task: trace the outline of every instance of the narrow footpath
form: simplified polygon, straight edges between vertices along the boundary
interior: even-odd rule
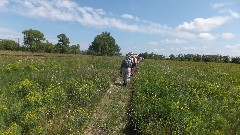
[[[128,86],[125,87],[121,86],[121,80],[123,80],[119,77],[117,77],[115,82],[112,84],[96,107],[93,113],[91,120],[88,125],[87,129],[85,130],[83,134],[86,135],[110,135],[108,134],[115,135],[128,135],[133,134],[128,124],[129,120],[128,115],[132,92]]]

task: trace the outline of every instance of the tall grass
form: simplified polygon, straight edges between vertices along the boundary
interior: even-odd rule
[[[27,57],[6,56],[0,58],[0,129],[0,133],[5,134],[14,134],[18,133],[23,134],[80,134],[85,126],[84,124],[90,119],[94,106],[109,87],[119,68],[120,58],[114,57],[76,56],[72,57],[68,57],[68,55],[64,55],[64,57],[48,57],[44,58],[40,57],[30,57],[27,54]]]
[[[146,60],[140,69],[141,75],[134,78],[133,88],[134,92],[132,105],[133,113],[133,122],[142,134],[219,134],[240,134],[240,86],[239,88],[240,80],[240,75],[238,74],[240,71],[239,65],[234,64],[206,63],[183,62],[169,61],[162,61]]]

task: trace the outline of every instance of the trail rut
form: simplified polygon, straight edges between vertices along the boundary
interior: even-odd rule
[[[128,87],[125,87],[121,86],[121,79],[119,76],[116,80],[110,87],[102,98],[100,102],[97,104],[87,128],[85,132],[84,131],[84,135],[107,135],[109,134],[114,135],[112,134],[121,135],[126,134],[126,130],[128,122],[128,112],[129,102],[131,97],[131,93]]]

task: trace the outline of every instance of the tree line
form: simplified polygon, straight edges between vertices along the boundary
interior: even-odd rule
[[[57,45],[50,42],[45,38],[43,33],[41,31],[32,29],[28,29],[23,31],[23,45],[20,46],[16,41],[7,39],[0,39],[0,50],[26,51],[35,52],[57,53],[68,54],[84,54],[88,55],[109,56],[118,56],[122,55],[120,52],[121,49],[109,32],[103,32],[95,37],[93,41],[89,46],[89,47],[86,51],[80,50],[80,46],[79,44],[73,45],[70,46],[70,41],[68,37],[64,34],[63,33],[58,35],[57,34],[58,41]],[[240,63],[240,57],[233,57],[218,55],[210,55],[188,54],[181,54],[175,55],[171,54],[168,58],[163,55],[156,54],[152,53],[154,52],[150,53],[144,52],[146,53],[140,53],[139,55],[144,58],[146,59],[150,59],[173,60],[183,61],[206,62],[211,62],[234,63]]]
[[[28,29],[23,31],[23,45],[20,46],[20,44],[13,40],[7,39],[0,39],[0,50],[24,51],[35,52],[58,53],[65,54],[78,54],[83,53],[81,54],[98,55],[102,56],[105,55],[110,56],[117,55],[121,55],[120,50],[122,49],[116,43],[115,39],[111,36],[109,32],[103,32],[102,34],[98,35],[94,38],[94,40],[86,51],[82,51],[80,50],[80,46],[79,44],[73,45],[70,46],[70,41],[68,37],[64,34],[63,33],[58,35],[57,34],[58,41],[57,45],[50,42],[45,38],[43,33],[41,31],[32,29]]]
[[[37,52],[56,53],[72,53],[76,54],[80,53],[80,46],[79,44],[70,46],[70,42],[68,37],[64,34],[63,33],[58,35],[57,34],[58,42],[57,44],[54,44],[45,39],[44,35],[41,31],[37,30],[29,29],[30,30],[25,30],[21,33],[23,33],[23,44],[21,47],[20,44],[13,40],[7,39],[1,39],[0,42],[0,49],[3,50],[23,51]]]
[[[152,59],[169,60],[185,61],[202,62],[212,62],[229,63],[236,63],[240,64],[240,57],[233,57],[218,55],[207,55],[191,54],[182,54],[174,55],[172,54],[168,56],[170,57],[166,57],[163,55],[155,54],[152,52],[153,53],[149,53],[146,52],[138,54],[146,59]]]

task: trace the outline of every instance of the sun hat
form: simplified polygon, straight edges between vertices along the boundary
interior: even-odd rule
[[[133,52],[130,52],[127,54],[132,55],[133,55]]]

